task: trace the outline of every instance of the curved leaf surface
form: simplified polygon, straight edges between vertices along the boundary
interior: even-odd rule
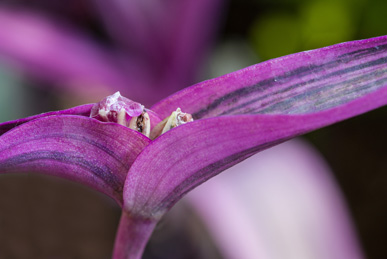
[[[140,154],[129,171],[124,188],[124,205],[131,213],[158,218],[187,192],[196,186],[231,166],[256,153],[294,137],[380,107],[387,104],[387,86],[348,103],[326,110],[304,114],[268,114],[246,115],[223,116],[198,120],[177,127],[167,132],[156,139]]]
[[[102,123],[96,120],[80,116],[66,115],[59,116],[49,116],[26,123],[8,132],[0,137],[0,173],[21,172],[38,172],[61,177],[82,183],[106,194],[113,198],[121,205],[123,184],[128,170],[142,149],[150,143],[150,139],[139,133],[114,123]]]
[[[20,126],[20,125],[30,121],[49,116],[58,115],[77,115],[89,117],[91,110],[91,109],[94,104],[85,104],[87,105],[83,105],[64,110],[48,112],[24,118],[11,121],[3,122],[5,123],[0,123],[0,135],[1,135],[15,127]]]
[[[298,53],[267,61],[215,79],[205,81],[194,86],[181,91],[161,101],[151,108],[162,116],[166,116],[177,107],[192,114],[195,119],[227,115],[250,114],[303,114],[317,112],[330,109],[344,104],[387,86],[387,35],[382,37],[343,43],[315,50]]]

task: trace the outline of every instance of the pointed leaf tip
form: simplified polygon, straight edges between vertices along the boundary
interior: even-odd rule
[[[87,105],[83,105],[64,110],[48,112],[24,118],[6,122],[0,123],[0,136],[10,130],[27,122],[35,120],[40,118],[57,115],[77,115],[89,117],[93,104],[85,104]]]
[[[189,191],[205,181],[235,164],[259,152],[295,137],[334,123],[360,114],[386,104],[387,100],[387,87],[376,92],[342,106],[321,112],[301,115],[267,115],[269,114],[224,116],[193,121],[175,128],[163,134],[152,142],[147,148],[142,151],[130,169],[124,185],[124,207],[133,214],[148,217],[159,218],[172,206]]]
[[[155,105],[152,109],[164,117],[177,106],[192,114],[195,119],[228,115],[251,114],[302,114],[318,112],[340,106],[369,94],[387,86],[387,36],[343,43],[319,49],[294,54],[267,61],[211,80],[205,81],[175,94]]]
[[[124,207],[136,214],[160,217],[177,201],[191,189],[238,162],[256,153],[294,137],[364,113],[387,104],[387,36],[378,38],[345,43],[317,50],[295,54],[263,63],[222,77],[204,82],[182,91],[155,105],[152,109],[163,115],[168,114],[167,110],[179,107],[199,118],[193,122],[177,127],[155,139],[138,157],[129,172],[124,189]]]

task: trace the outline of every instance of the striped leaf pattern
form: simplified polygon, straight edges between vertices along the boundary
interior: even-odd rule
[[[227,75],[200,83],[175,94],[155,105],[152,109],[162,116],[179,107],[184,111],[192,113],[196,120],[171,130],[153,141],[137,158],[130,170],[124,186],[124,206],[138,214],[159,217],[186,193],[193,188],[231,166],[256,153],[294,137],[377,108],[387,104],[387,37],[345,43],[311,51],[291,55],[261,63]],[[146,161],[151,157],[153,162],[148,165]]]
[[[170,104],[175,103],[193,114],[195,119],[227,115],[254,114],[300,114],[311,113],[325,110],[339,106],[375,91],[387,84],[387,36],[371,39],[344,43],[316,50],[303,52],[264,62],[219,78],[207,81],[180,92],[152,108],[159,113],[172,108]]]

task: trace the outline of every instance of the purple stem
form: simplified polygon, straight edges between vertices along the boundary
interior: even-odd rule
[[[115,242],[113,254],[112,259],[141,259],[144,249],[156,225],[157,221],[155,220],[138,217],[134,217],[128,212],[124,209],[122,213]]]

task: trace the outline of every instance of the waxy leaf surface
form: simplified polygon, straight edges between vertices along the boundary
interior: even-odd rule
[[[163,117],[177,106],[192,114],[195,119],[227,115],[250,114],[301,114],[317,112],[339,106],[366,95],[387,85],[387,35],[377,38],[343,43],[315,50],[298,53],[267,61],[226,75],[221,77],[203,82],[179,92],[153,106],[152,109]]]
[[[121,205],[123,184],[128,170],[140,152],[151,140],[139,133],[117,124],[111,123],[102,123],[96,120],[86,117],[70,115],[61,115],[59,116],[49,116],[26,123],[2,135],[0,139],[0,173],[19,172],[29,172],[33,171],[62,177],[82,183],[106,194],[113,198]]]
[[[317,50],[295,54],[265,62],[219,78],[207,81],[186,89],[162,101],[151,109],[165,117],[175,107],[180,107],[186,112],[192,113],[197,120],[178,127],[160,136],[140,154],[129,171],[124,190],[124,207],[136,214],[158,218],[188,191],[211,177],[242,160],[260,151],[294,137],[366,112],[387,104],[387,37],[382,37],[367,40],[345,43]]]

